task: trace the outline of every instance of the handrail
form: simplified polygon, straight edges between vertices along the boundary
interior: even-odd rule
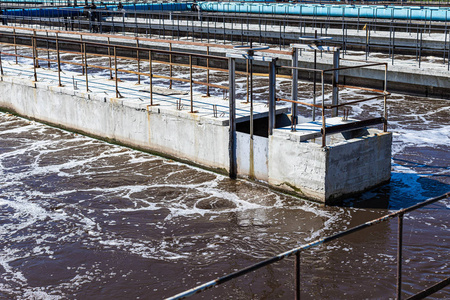
[[[1,32],[0,37],[5,37],[14,38],[14,44],[10,43],[1,43],[14,46],[14,54],[1,50],[0,55],[17,57],[21,57],[33,60],[34,77],[37,82],[37,73],[36,69],[39,65],[39,61],[43,61],[48,62],[49,69],[51,61],[57,64],[59,86],[62,86],[60,74],[62,72],[60,68],[61,64],[70,64],[82,67],[83,75],[85,75],[86,91],[89,92],[89,81],[87,69],[101,69],[110,71],[110,79],[115,79],[116,98],[122,97],[119,90],[118,77],[119,72],[137,75],[140,83],[140,76],[148,76],[152,82],[152,78],[159,78],[169,80],[171,89],[172,81],[188,82],[191,88],[190,99],[190,112],[194,113],[193,97],[192,88],[193,84],[207,86],[207,96],[209,96],[209,87],[225,90],[229,90],[229,86],[211,83],[209,79],[210,77],[209,70],[222,71],[227,72],[227,70],[210,67],[210,60],[223,61],[229,60],[224,57],[206,54],[201,54],[188,52],[165,50],[140,47],[137,42],[137,46],[131,46],[114,44],[110,43],[108,38],[108,43],[103,43],[80,40],[61,38],[57,35],[53,37],[24,34],[10,33],[5,33]],[[100,55],[109,58],[109,66],[100,66],[87,63],[87,55],[100,56],[99,54],[92,54],[86,53],[86,46],[105,48],[108,53]],[[133,60],[138,62],[138,71],[121,69],[117,68],[117,58]],[[170,65],[170,76],[154,74],[151,67],[151,63],[162,63]],[[179,78],[172,75],[172,66],[180,66],[189,68],[190,72],[189,78]],[[22,48],[32,48],[32,53],[17,54],[17,39],[22,39],[31,40],[31,45],[20,45]],[[206,69],[206,82],[193,79],[192,72],[192,68]],[[69,61],[62,61],[60,58],[61,53],[67,53],[81,56],[81,62]],[[60,51],[60,44],[66,44],[80,45],[82,51]],[[119,56],[116,51],[120,49],[135,52],[137,57],[129,57]],[[168,63],[151,59],[155,53],[169,56],[170,60]],[[180,56],[189,58],[189,64],[173,63],[172,56]],[[147,58],[149,60],[150,70],[146,73],[141,71],[139,63]],[[207,60],[206,66],[195,65],[191,62],[193,57],[201,58]],[[47,41],[47,49],[37,47],[37,41]],[[150,105],[153,105],[153,90],[150,82]],[[47,57],[39,57],[38,50],[42,50],[47,52]],[[56,52],[56,58],[50,58],[49,52]],[[48,41],[57,49],[50,49]],[[110,50],[114,50],[112,55]],[[114,78],[112,74],[114,71]]]
[[[394,212],[376,219],[364,223],[333,235],[320,239],[314,241],[296,248],[289,250],[250,266],[205,283],[165,299],[168,300],[176,300],[183,299],[205,290],[219,285],[236,278],[252,272],[296,254],[296,265],[298,262],[300,252],[319,245],[322,245],[350,234],[359,231],[377,224],[391,219],[395,217],[399,217],[399,221],[403,219],[404,214],[436,202],[450,197],[450,192],[447,193],[433,198],[428,199],[422,202],[409,207]],[[399,291],[401,291],[401,281],[399,286],[397,284],[397,299],[400,299],[399,295]],[[399,238],[401,241],[402,233],[400,230],[399,234]],[[297,293],[296,299],[300,299],[300,295]],[[296,286],[296,291],[300,290]],[[400,247],[403,244],[399,243]],[[298,282],[297,277],[295,282]],[[400,273],[396,275],[399,277]]]
[[[383,131],[387,132],[387,97],[392,94],[386,90],[387,86],[387,73],[388,63],[365,63],[361,65],[337,67],[322,70],[322,69],[309,68],[293,66],[282,66],[279,68],[291,69],[291,70],[312,72],[321,74],[322,104],[315,104],[316,97],[314,92],[313,104],[291,99],[280,98],[276,98],[277,101],[283,101],[306,106],[313,107],[313,121],[315,114],[315,109],[318,108],[322,110],[322,126],[321,130],[322,140],[322,147],[326,147],[326,134],[343,132],[351,129],[351,126],[347,124],[344,126],[332,126],[337,128],[331,129],[326,127],[326,122],[325,109],[335,109],[357,103],[364,102],[380,98],[384,98],[384,104],[383,106],[384,110],[383,117],[377,118],[377,122],[373,122],[374,119],[365,120],[357,122],[361,125],[362,124],[370,126],[383,123]],[[356,89],[373,92],[380,95],[378,95],[367,98],[355,100],[343,103],[339,103],[330,105],[325,103],[324,77],[325,73],[336,72],[343,70],[377,66],[382,66],[384,66],[384,88],[383,90],[345,85],[341,85],[337,82],[334,82],[335,75],[333,75],[333,86],[339,88],[347,88]],[[292,130],[295,131],[294,117],[292,119]],[[344,119],[347,119],[347,117],[344,110]]]

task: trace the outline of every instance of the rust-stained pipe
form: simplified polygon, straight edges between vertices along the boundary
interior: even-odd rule
[[[86,88],[86,92],[89,92],[88,81],[88,67],[87,58],[86,49],[86,45],[84,42],[83,46],[84,54],[84,62],[85,74]]]
[[[62,86],[61,81],[61,68],[60,55],[59,44],[58,39],[56,39],[56,43],[57,57],[57,62],[58,78],[58,86],[60,87]]]
[[[152,51],[149,51],[149,74],[150,84],[149,88],[150,94],[150,105],[153,106],[153,83],[152,78],[153,80],[152,60]]]

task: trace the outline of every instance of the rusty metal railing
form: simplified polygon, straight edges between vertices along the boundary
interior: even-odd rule
[[[89,87],[89,82],[88,69],[108,70],[111,78],[115,83],[116,98],[121,97],[119,83],[119,73],[124,73],[136,75],[139,84],[141,80],[141,76],[148,77],[150,81],[150,105],[155,105],[153,97],[153,78],[158,78],[167,80],[169,84],[169,88],[172,88],[172,82],[175,81],[189,83],[190,93],[190,112],[194,113],[193,85],[202,85],[207,87],[207,95],[209,95],[209,88],[216,88],[228,91],[229,87],[210,82],[210,70],[227,72],[227,70],[210,67],[210,61],[217,61],[228,62],[227,58],[208,54],[204,54],[149,48],[141,47],[137,41],[136,46],[129,46],[110,43],[108,38],[108,43],[104,43],[88,41],[82,39],[78,40],[63,38],[56,32],[54,37],[37,35],[35,30],[33,34],[18,34],[14,29],[14,33],[0,33],[0,38],[12,40],[14,43],[3,42],[2,45],[7,45],[13,47],[14,53],[8,52],[3,49],[0,52],[0,56],[10,56],[15,57],[15,62],[18,63],[18,57],[32,60],[34,75],[34,80],[38,82],[38,74],[37,70],[40,66],[40,62],[47,62],[49,70],[52,63],[56,64],[56,68],[58,73],[58,85],[62,87],[61,76],[61,65],[63,64],[79,66],[85,78],[86,92],[90,92]],[[132,70],[120,69],[118,66],[118,59],[134,61],[137,62],[137,70]],[[153,67],[154,63],[169,65],[170,71],[169,76],[155,74]],[[182,78],[173,76],[173,66],[185,68],[189,70],[189,78]],[[193,69],[206,69],[205,76],[207,77],[205,81],[194,80],[193,73]],[[109,65],[95,65],[87,60],[91,57],[107,58]],[[81,62],[61,60],[61,54],[69,54],[81,57]],[[148,59],[149,68],[149,72],[144,72],[141,67],[141,63],[144,59]],[[124,51],[136,53],[136,57],[132,57],[123,55],[119,56],[119,51]],[[188,63],[173,63],[173,57],[188,59]],[[206,60],[206,66],[194,63],[192,58],[202,59]],[[18,46],[27,49],[31,49],[31,53],[19,53]],[[157,55],[161,55],[167,57],[168,61],[153,59]],[[69,47],[74,48],[79,47],[80,51],[70,50],[62,50],[62,46]],[[96,48],[96,51],[88,52],[87,47]],[[45,48],[38,48],[38,43],[47,45]],[[38,55],[42,52],[46,53],[46,57]],[[99,49],[103,49],[104,54],[99,54]],[[51,58],[50,54],[56,55],[56,58]],[[3,72],[3,65],[0,70]],[[21,39],[21,43],[17,42]]]
[[[404,214],[418,209],[436,202],[450,197],[450,192],[437,197],[432,198],[412,206],[397,211],[333,235],[326,237],[287,251],[260,262],[253,265],[216,279],[205,283],[168,298],[165,300],[176,300],[183,299],[206,290],[247,274],[251,273],[264,267],[275,263],[295,255],[295,260],[294,264],[295,276],[294,282],[295,288],[295,299],[300,299],[301,284],[300,277],[300,256],[302,251],[321,245],[323,245],[340,238],[394,218],[398,218],[397,253],[397,268],[396,299],[401,300],[402,284],[402,261],[403,239],[403,220]],[[414,298],[415,295],[424,296],[429,295],[450,284],[450,276],[444,280],[439,282],[432,286],[411,297],[415,299],[423,299],[421,298]]]
[[[362,65],[333,68],[324,70],[308,68],[287,66],[282,66],[281,68],[311,72],[321,74],[321,93],[322,99],[321,104],[316,104],[314,99],[314,103],[310,103],[289,99],[277,98],[277,101],[283,101],[298,104],[305,106],[312,107],[314,117],[316,108],[321,109],[322,125],[321,129],[322,141],[322,147],[326,147],[326,138],[327,134],[332,134],[379,124],[383,124],[383,131],[387,132],[387,121],[388,117],[387,108],[387,98],[391,93],[387,92],[387,63],[366,63],[362,61],[354,60],[349,60],[347,61],[362,62]],[[368,67],[379,66],[381,65],[385,66],[384,75],[384,86],[383,90],[367,88],[346,85],[334,84],[339,88],[346,88],[363,90],[375,93],[376,95],[371,97],[350,101],[344,103],[330,104],[325,104],[325,74],[344,70]],[[331,110],[362,102],[373,100],[383,98],[383,117],[368,119],[349,123],[330,127],[326,127],[326,116],[325,112],[328,108]],[[344,120],[348,117],[345,110],[344,113]]]

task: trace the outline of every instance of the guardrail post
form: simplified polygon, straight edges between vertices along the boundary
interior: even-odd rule
[[[18,64],[17,46],[16,39],[16,30],[14,27],[13,31],[14,37],[14,42],[15,58],[15,63]]]
[[[36,61],[36,52],[35,54],[36,48],[36,41],[34,37],[32,37],[32,47],[33,63],[34,79],[35,82],[37,82],[37,78]]]
[[[152,78],[153,80],[152,67],[152,51],[149,51],[149,78],[150,84],[149,88],[150,94],[150,105],[153,106],[153,85]]]
[[[172,78],[173,73],[172,58],[172,54],[170,54],[169,57],[169,77]],[[172,79],[170,79],[169,82],[169,89],[172,89]],[[172,43],[169,43],[169,51],[172,51]]]
[[[229,163],[230,161],[229,177],[236,180],[237,174],[236,139],[236,114],[235,91],[235,58],[229,58],[229,69],[228,67],[229,73]]]
[[[209,97],[210,97],[210,89],[209,85],[210,81],[210,74],[209,63],[209,59],[208,57],[206,62],[207,66],[207,85],[208,83],[206,90],[207,88],[206,92],[206,96]],[[209,46],[207,46],[206,53],[208,56],[209,54]]]
[[[80,35],[80,51],[82,54],[82,63],[84,62],[83,49],[83,37],[81,33]],[[84,64],[82,67],[82,75],[86,75],[85,74]]]
[[[292,69],[292,83],[291,92],[292,100],[297,101],[298,101],[298,70],[296,69]],[[297,103],[292,103],[291,110],[291,131],[296,131],[298,109],[298,107]],[[294,47],[292,50],[292,67],[297,69],[298,65],[298,49]]]
[[[88,81],[88,65],[87,60],[86,47],[86,43],[83,43],[84,60],[85,75],[86,87],[86,92],[89,92]]]
[[[2,63],[2,49],[0,49],[0,75],[2,76],[4,75]]]
[[[137,65],[138,73],[140,73],[140,64],[139,49],[137,49],[136,57],[137,59]],[[136,39],[136,47],[139,48],[139,41],[140,40]],[[138,74],[138,84],[140,84],[140,74]]]
[[[57,58],[57,62],[58,78],[58,86],[60,87],[62,86],[61,81],[61,73],[60,58],[60,54],[59,45],[58,36],[56,36],[56,44]]]
[[[402,275],[402,246],[403,238],[402,240],[403,232],[403,217],[404,213],[398,215],[398,236],[397,257],[397,300],[401,300],[401,295]]]
[[[324,73],[325,72],[321,71],[321,79],[322,105],[322,143],[322,147],[325,147],[326,145],[326,124],[325,109],[324,100],[325,102],[324,79]]]
[[[49,45],[49,41],[48,37],[49,39],[48,31],[46,31],[46,35],[47,39],[46,41],[47,55],[47,66],[49,70],[51,67],[50,56]]]
[[[273,129],[275,128],[276,108],[276,60],[272,60],[274,61],[269,62],[269,102],[268,100],[269,108],[269,120],[268,133],[270,137],[273,133]]]
[[[192,59],[192,55],[189,55],[189,61],[190,75],[189,79],[190,77],[190,113],[194,113],[193,104],[193,77],[192,79],[193,74]]]
[[[386,62],[385,66],[385,70],[384,85],[384,101],[383,105],[384,109],[384,118],[383,131],[386,132],[387,132],[388,119],[387,102],[387,94],[386,96],[387,88],[387,70],[388,66]]]
[[[109,46],[110,44],[110,39],[108,36],[107,40],[108,42],[108,50],[109,64],[110,80],[114,79],[113,78],[112,73],[112,60],[110,48],[112,47]]]
[[[333,69],[335,69],[332,74],[332,84],[333,88],[332,93],[332,105],[338,105],[339,103],[339,90],[338,86],[339,80],[339,69],[338,71],[339,65],[339,61],[340,51],[341,50],[337,49],[333,53]],[[332,109],[331,116],[333,117],[337,117],[338,115],[338,108],[336,107]]]
[[[119,96],[118,83],[118,75],[117,60],[117,56],[116,47],[114,46],[114,60],[115,76],[115,82],[116,98],[120,97]]]

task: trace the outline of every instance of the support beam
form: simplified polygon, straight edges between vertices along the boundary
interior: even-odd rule
[[[229,173],[229,177],[233,179],[237,179],[237,151],[236,128],[236,112],[235,89],[235,58],[229,58],[229,119],[229,160],[230,164]]]

